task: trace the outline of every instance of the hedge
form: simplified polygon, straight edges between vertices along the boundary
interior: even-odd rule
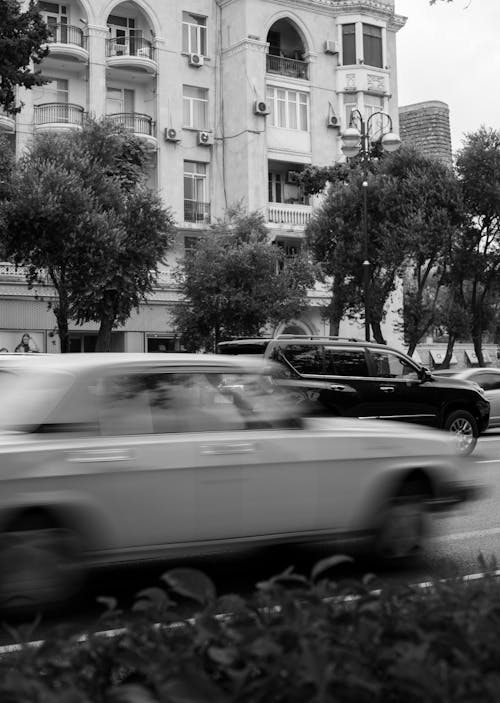
[[[289,570],[257,585],[252,595],[245,599],[237,595],[217,595],[212,580],[197,570],[175,569],[164,573],[161,586],[140,591],[124,632],[112,638],[92,633],[83,641],[58,634],[38,647],[28,646],[0,659],[0,703],[403,703],[486,703],[498,700],[500,689],[500,585],[493,575],[468,583],[454,579],[425,587],[386,587],[374,593],[371,580],[335,582],[326,577],[341,559],[337,557],[318,563],[308,578]],[[174,626],[177,604],[188,597],[197,604],[195,617],[181,626]],[[123,617],[113,599],[104,599],[107,609],[104,622],[119,626]]]

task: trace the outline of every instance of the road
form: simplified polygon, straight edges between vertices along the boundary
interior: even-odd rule
[[[248,593],[252,591],[256,583],[272,576],[292,565],[298,573],[309,575],[314,564],[339,549],[329,544],[299,547],[275,548],[263,550],[251,549],[239,553],[158,564],[108,569],[93,574],[83,596],[70,613],[45,618],[34,634],[35,639],[44,638],[59,624],[72,625],[78,630],[106,628],[98,619],[104,608],[96,602],[99,596],[111,596],[117,598],[120,607],[127,610],[134,601],[134,594],[144,588],[161,585],[160,576],[167,569],[179,566],[188,566],[200,569],[209,575],[215,583],[219,594],[231,592]],[[500,567],[500,430],[489,432],[480,439],[472,458],[471,470],[474,480],[489,486],[489,494],[482,500],[468,504],[449,515],[445,514],[433,520],[433,534],[417,566],[404,570],[386,567],[376,567],[376,584],[393,583],[415,583],[433,578],[476,573],[481,570],[477,556],[482,553],[488,562],[497,559]],[[338,577],[357,577],[375,569],[359,558],[353,565],[338,569]],[[0,630],[0,645],[12,642],[12,633]]]

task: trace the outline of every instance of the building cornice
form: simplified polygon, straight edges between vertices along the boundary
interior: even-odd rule
[[[224,56],[231,56],[247,50],[254,51],[260,53],[267,53],[269,45],[268,41],[264,41],[246,37],[231,45],[224,49],[222,52]]]

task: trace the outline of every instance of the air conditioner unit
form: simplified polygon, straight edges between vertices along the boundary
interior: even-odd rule
[[[164,129],[164,135],[165,141],[172,142],[179,142],[181,138],[179,130],[176,129],[172,127],[169,127]]]
[[[326,40],[324,43],[324,52],[330,54],[338,54],[339,52],[338,42],[331,40]]]
[[[327,126],[330,127],[340,127],[340,125],[339,120],[337,116],[333,114],[330,114],[327,119]]]
[[[204,57],[200,54],[195,53],[191,53],[189,56],[189,64],[192,66],[198,67],[203,66],[204,62]]]
[[[213,137],[212,133],[205,131],[199,131],[198,134],[198,145],[207,146],[213,145]]]
[[[254,112],[256,115],[260,115],[264,116],[269,114],[270,110],[267,103],[266,102],[261,100],[257,100],[254,104]]]

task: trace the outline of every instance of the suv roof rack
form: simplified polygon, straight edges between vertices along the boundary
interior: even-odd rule
[[[280,334],[273,338],[276,339],[289,339],[312,340],[340,340],[354,342],[361,342],[360,338],[352,337],[335,336],[317,335],[304,335],[284,334]]]

